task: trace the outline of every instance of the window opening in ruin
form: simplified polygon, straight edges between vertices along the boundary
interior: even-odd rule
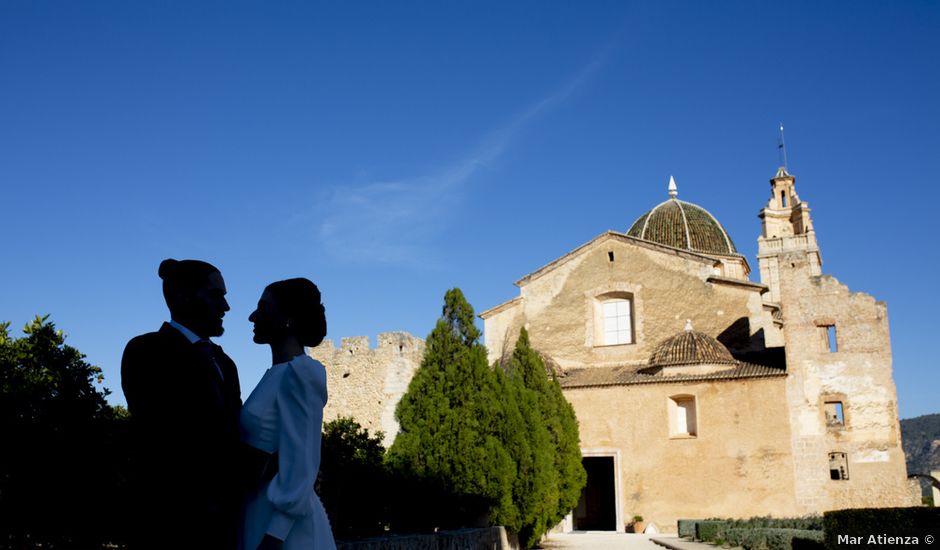
[[[614,253],[611,251],[609,251],[608,254],[609,261],[612,262],[614,261]]]
[[[839,452],[835,452],[833,453],[829,453],[829,462],[830,476],[832,480],[848,480],[847,458],[845,453]]]
[[[673,437],[693,437],[697,435],[697,417],[695,403],[695,396],[682,395],[670,397],[669,408],[670,420],[670,435]]]
[[[843,403],[840,401],[825,402],[825,417],[827,426],[845,426]]]
[[[604,344],[608,345],[625,344],[632,343],[631,302],[626,299],[614,299],[603,302],[602,308]]]
[[[838,350],[836,329],[835,325],[830,325],[826,327],[826,335],[828,347],[829,352],[837,352]]]

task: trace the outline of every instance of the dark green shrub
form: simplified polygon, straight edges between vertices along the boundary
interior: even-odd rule
[[[707,520],[696,522],[696,528],[695,539],[699,541],[710,542],[715,542],[721,538],[723,539],[725,529],[728,527],[728,522],[716,520]]]
[[[363,498],[363,495],[387,495],[388,485],[384,467],[384,450],[381,431],[373,436],[351,418],[340,418],[323,424],[321,463],[318,484],[318,492],[329,515],[334,537],[341,539],[357,538],[375,535],[384,531],[385,512],[382,505],[384,498]]]
[[[797,529],[820,531],[823,529],[822,516],[804,516],[806,517],[792,518],[754,517],[744,520],[739,519],[735,520],[726,520],[731,528],[764,528]]]
[[[838,544],[838,535],[844,535],[866,537],[872,534],[892,534],[899,535],[916,530],[932,529],[940,532],[940,508],[911,507],[909,508],[872,508],[850,509],[825,512],[824,517],[825,544],[827,548],[832,549],[849,546]]]
[[[791,542],[791,546],[792,550],[825,550],[824,535],[822,531],[819,531],[820,536],[819,540],[804,538],[802,536],[794,537]]]
[[[740,546],[748,550],[791,550],[793,539],[798,538],[805,540],[823,542],[823,531],[783,528],[769,528],[765,527],[751,528],[738,528],[728,528],[724,530],[723,539],[732,546]]]
[[[678,519],[678,533],[679,537],[685,537],[694,538],[696,533],[696,523],[703,520],[698,519],[694,520],[684,519]]]

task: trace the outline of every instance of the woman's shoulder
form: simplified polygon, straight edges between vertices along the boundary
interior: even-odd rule
[[[286,366],[289,373],[288,377],[305,385],[309,385],[315,387],[319,391],[322,387],[325,391],[326,381],[326,373],[324,365],[317,360],[306,354],[295,356]]]

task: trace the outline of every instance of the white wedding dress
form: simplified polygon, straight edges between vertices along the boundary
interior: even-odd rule
[[[302,353],[285,363],[277,364],[268,369],[243,406],[240,419],[242,441],[267,453],[278,452],[278,471],[271,480],[261,485],[254,495],[249,496],[245,505],[240,545],[243,550],[255,550],[266,532],[284,541],[284,550],[335,550],[335,544],[327,515],[314,487],[320,464],[321,438],[323,408],[327,400],[326,373],[323,364]]]

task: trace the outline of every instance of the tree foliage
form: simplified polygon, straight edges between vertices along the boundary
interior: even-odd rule
[[[425,355],[397,409],[400,431],[386,458],[395,484],[400,484],[393,494],[401,495],[399,508],[409,513],[392,521],[400,529],[473,526],[484,522],[501,525],[519,534],[522,545],[531,547],[576,505],[587,476],[582,468],[576,419],[557,382],[548,378],[543,362],[531,347],[524,329],[514,352],[502,367],[487,365],[485,348],[479,343],[480,333],[473,323],[473,310],[458,288],[446,292],[442,315],[427,340]]]
[[[0,456],[0,539],[14,546],[25,545],[27,537],[34,544],[71,547],[84,547],[121,540],[122,511],[120,505],[126,469],[124,439],[126,415],[115,414],[104,399],[108,392],[97,387],[103,380],[101,369],[86,362],[78,350],[65,344],[65,336],[47,317],[37,317],[23,328],[24,337],[10,336],[8,322],[0,324],[0,430],[5,440]]]
[[[389,465],[399,479],[407,479],[409,488],[403,498],[410,498],[408,506],[414,518],[424,524],[402,526],[406,528],[459,527],[483,524],[487,522],[518,526],[518,515],[512,499],[512,487],[516,474],[514,462],[503,441],[506,410],[500,392],[502,388],[500,380],[487,363],[485,348],[479,343],[479,330],[473,325],[474,311],[458,288],[446,292],[442,316],[427,339],[425,355],[396,411],[400,431],[388,454]]]
[[[549,529],[558,523],[576,506],[587,476],[582,466],[577,422],[573,409],[564,397],[557,380],[548,378],[544,363],[531,346],[526,328],[522,328],[513,352],[504,366],[515,389],[516,400],[529,428],[527,432],[529,443],[528,456],[518,458],[521,475],[525,464],[525,483],[521,484],[518,501],[525,518],[520,534],[520,542],[530,547]]]
[[[384,530],[386,514],[385,498],[373,498],[368,495],[386,495],[388,484],[383,462],[385,450],[382,444],[383,434],[379,431],[374,437],[351,418],[340,418],[324,424],[323,429],[320,473],[318,481],[318,492],[329,515],[334,536],[339,539],[346,539],[378,535]]]

